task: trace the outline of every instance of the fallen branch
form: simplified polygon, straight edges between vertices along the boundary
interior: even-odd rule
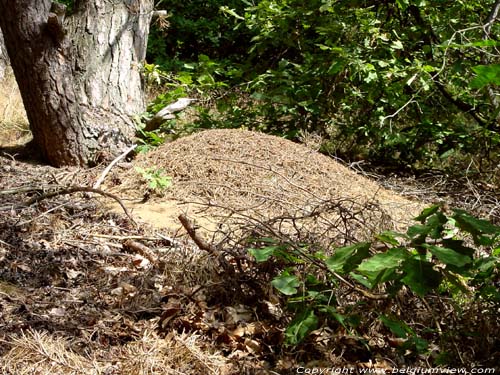
[[[129,239],[125,241],[124,240],[123,247],[127,249],[135,252],[147,259],[153,264],[157,264],[158,263],[158,259],[156,255],[149,248],[143,244],[137,241],[130,239]]]
[[[188,234],[195,243],[199,248],[199,249],[204,250],[214,255],[219,255],[218,249],[216,249],[196,233],[196,230],[193,224],[187,217],[185,214],[182,214],[177,217],[181,223],[186,230]]]
[[[128,148],[121,154],[111,162],[105,170],[104,170],[99,178],[93,186],[94,189],[98,189],[104,180],[106,176],[112,168],[115,165],[123,158],[127,155],[137,147],[137,143]]]

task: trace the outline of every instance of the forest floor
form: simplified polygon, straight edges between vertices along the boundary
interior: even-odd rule
[[[123,160],[106,174],[104,164],[92,169],[53,168],[32,160],[27,149],[4,147],[0,150],[0,374],[32,374],[244,374],[361,373],[370,369],[375,373],[391,373],[396,369],[436,368],[437,348],[447,346],[454,368],[495,367],[500,361],[498,346],[499,317],[484,316],[472,305],[459,316],[452,314],[451,302],[444,299],[425,301],[403,292],[395,306],[379,301],[362,301],[359,295],[345,285],[336,291],[343,308],[354,310],[371,325],[355,333],[338,325],[321,327],[295,348],[283,345],[284,332],[291,318],[284,310],[284,300],[274,292],[269,283],[275,270],[254,263],[247,254],[247,238],[274,235],[320,241],[325,248],[365,239],[383,229],[403,230],[417,213],[428,204],[437,202],[465,209],[500,223],[500,205],[496,186],[465,175],[457,180],[439,173],[415,177],[384,174],[360,163],[347,166],[304,147],[275,137],[242,131],[215,130],[180,139],[128,161]],[[442,344],[443,335],[428,335],[429,350],[422,354],[401,350],[399,339],[375,320],[373,312],[392,311],[416,326],[435,327],[452,332]],[[1,129],[5,134],[3,145],[20,143],[25,133],[17,121]],[[482,337],[464,339],[454,333],[474,328]],[[171,179],[171,186],[161,190],[150,183]],[[105,182],[93,190],[101,176]]]
[[[443,184],[436,175],[433,184],[420,181],[405,183],[395,178],[384,179],[384,185],[400,192],[395,193],[333,161],[303,147],[278,138],[237,131],[213,131],[176,141],[163,148],[137,158],[133,166],[161,168],[173,178],[172,186],[163,192],[155,191],[128,161],[117,166],[107,175],[102,192],[113,193],[129,210],[130,218],[115,200],[84,189],[95,185],[105,166],[88,170],[51,168],[7,151],[0,158],[0,357],[1,374],[286,374],[311,369],[353,369],[353,374],[369,367],[382,373],[397,368],[431,366],[432,355],[406,356],[397,349],[396,340],[382,327],[375,325],[361,336],[351,334],[340,327],[334,332],[328,327],[313,334],[309,340],[295,349],[283,347],[283,333],[288,321],[279,298],[266,285],[266,270],[243,269],[239,275],[227,273],[215,250],[225,251],[233,261],[244,248],[241,240],[246,232],[262,230],[261,224],[271,217],[280,217],[280,228],[287,228],[284,218],[292,207],[307,204],[311,208],[320,193],[337,194],[339,188],[344,197],[361,209],[359,219],[366,224],[380,220],[381,225],[395,225],[411,218],[423,204],[414,197],[429,201],[446,200],[453,202],[453,183]],[[491,366],[499,358],[485,358],[476,343],[453,342],[465,368],[471,364]],[[406,300],[398,308],[417,324],[432,324],[432,314],[416,300]],[[341,234],[326,224],[331,216],[326,212],[312,223],[302,223],[309,237],[321,234],[330,239]],[[149,222],[135,215],[141,205],[152,209],[169,200],[172,214],[168,220],[161,221],[170,211],[162,211]],[[186,235],[186,227],[171,225],[182,212],[199,228],[193,239],[202,238],[201,246]],[[480,209],[488,209],[491,217],[498,217],[498,207],[494,193],[482,190]],[[460,203],[473,202],[480,187],[471,182],[469,195],[461,195]],[[486,336],[499,329],[497,323],[481,319]],[[367,234],[353,226],[346,233],[360,239]],[[377,211],[390,202],[394,205],[385,207],[388,218]],[[474,311],[467,311],[467,318],[477,322]],[[358,297],[344,294],[344,298],[351,303]],[[364,310],[384,308],[379,303]],[[376,225],[367,229],[370,233],[381,228]],[[69,186],[80,187],[82,191],[70,190]],[[449,188],[446,196],[439,188]],[[208,217],[220,225],[209,224]],[[224,161],[213,157],[222,154]],[[235,289],[235,283],[246,287]],[[250,276],[256,283],[247,283]]]

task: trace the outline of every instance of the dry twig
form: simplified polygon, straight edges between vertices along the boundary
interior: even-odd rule
[[[112,193],[106,192],[102,190],[89,187],[81,186],[72,186],[65,188],[61,188],[58,190],[46,193],[32,198],[25,202],[25,206],[29,206],[42,200],[51,198],[56,196],[70,194],[77,192],[85,192],[94,193],[114,199],[122,208],[124,212],[134,225],[137,226],[137,224],[124,204],[120,198]]]

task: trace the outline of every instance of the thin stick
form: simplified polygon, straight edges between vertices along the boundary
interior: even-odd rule
[[[195,243],[199,248],[199,249],[204,250],[215,255],[219,252],[212,246],[208,243],[196,233],[196,230],[193,224],[187,217],[185,214],[182,214],[177,217],[181,223],[186,230],[188,234]]]
[[[123,203],[120,198],[113,194],[103,191],[104,190],[89,187],[79,186],[71,186],[73,187],[63,188],[59,190],[43,194],[44,195],[37,196],[29,200],[24,204],[28,206],[40,201],[46,199],[61,195],[70,194],[77,192],[88,192],[95,193],[114,199],[122,208],[125,213],[135,226],[137,226],[137,224]]]
[[[121,154],[110,163],[102,173],[98,180],[96,182],[93,186],[94,189],[98,189],[104,180],[106,176],[110,171],[113,167],[116,164],[123,158],[127,155],[137,147],[137,144],[133,144]]]

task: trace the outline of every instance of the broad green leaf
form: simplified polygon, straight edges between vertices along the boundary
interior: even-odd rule
[[[339,271],[349,272],[355,268],[362,260],[366,258],[369,254],[370,243],[358,243],[356,244],[336,249],[333,255],[326,260],[326,263],[329,269],[336,272]]]
[[[407,237],[405,236],[407,235],[392,231],[385,231],[377,235],[376,234],[376,239],[377,239],[383,242],[394,246],[398,246],[400,242],[396,239],[399,237]]]
[[[453,218],[460,229],[469,233],[473,236],[474,242],[477,245],[492,245],[494,240],[495,239],[485,235],[494,235],[494,237],[500,235],[500,227],[494,225],[486,220],[476,218],[463,210],[455,209],[454,212]]]
[[[396,272],[397,268],[396,266],[393,268],[386,268],[380,271],[363,271],[361,275],[350,271],[350,276],[361,284],[370,289],[381,283],[388,282],[386,281],[399,279],[402,276]]]
[[[438,239],[442,237],[441,234],[447,221],[446,216],[442,213],[438,211],[431,214],[429,212],[421,214],[418,218],[424,218],[422,221],[426,224],[420,224],[414,225],[407,229],[407,233],[413,240],[411,241],[415,244],[419,244],[423,242],[427,236],[433,239]]]
[[[442,278],[441,274],[433,269],[433,264],[428,262],[417,259],[408,259],[403,263],[402,268],[406,275],[400,280],[408,286],[416,293],[421,296],[423,296],[430,291],[436,288],[440,285]]]
[[[296,276],[290,275],[281,275],[274,278],[271,282],[272,285],[282,293],[286,295],[293,295],[297,293],[297,289],[300,285],[300,282]]]
[[[472,258],[475,252],[475,250],[469,247],[463,245],[465,241],[461,240],[447,239],[443,239],[442,243],[443,247],[449,248],[457,252],[458,253],[465,255],[471,258]]]
[[[423,244],[422,246],[427,249],[442,262],[448,265],[453,265],[458,267],[462,267],[472,262],[472,259],[468,256],[459,253],[451,249],[433,245]]]
[[[460,228],[467,231],[471,233],[475,232],[480,233],[491,234],[500,233],[500,227],[496,226],[488,221],[483,219],[479,219],[469,214],[465,211],[459,209],[455,209],[453,217],[457,222],[460,226]]]
[[[403,248],[391,248],[387,252],[375,255],[370,258],[364,260],[358,267],[358,271],[362,272],[379,272],[383,270],[397,267],[404,260],[409,258],[410,254]]]
[[[476,77],[472,80],[470,84],[471,88],[475,88],[478,89],[490,84],[500,85],[500,64],[493,64],[489,65],[477,65],[471,69],[476,73]]]
[[[427,226],[419,224],[415,224],[417,225],[410,226],[407,231],[407,234],[411,237],[416,237],[420,235],[422,235],[426,236],[429,232],[429,228]]]
[[[474,265],[477,270],[482,273],[487,273],[492,272],[496,267],[500,266],[499,259],[495,257],[484,257],[486,258],[481,258],[476,260]]]
[[[349,275],[355,280],[367,288],[371,288],[374,286],[373,284],[367,276],[354,273],[355,272],[350,272],[350,274]],[[373,277],[376,278],[377,274]]]
[[[313,310],[307,309],[298,314],[292,321],[287,328],[285,332],[285,342],[290,345],[296,345],[300,343],[311,331],[315,330],[318,326],[318,319],[315,314]]]
[[[335,61],[335,62],[331,64],[326,73],[330,75],[334,75],[342,71],[343,70],[345,66],[345,62],[342,60],[338,60],[340,61]]]
[[[398,41],[394,41],[391,45],[391,48],[394,49],[400,50],[404,49],[404,47],[401,41],[397,40]]]

